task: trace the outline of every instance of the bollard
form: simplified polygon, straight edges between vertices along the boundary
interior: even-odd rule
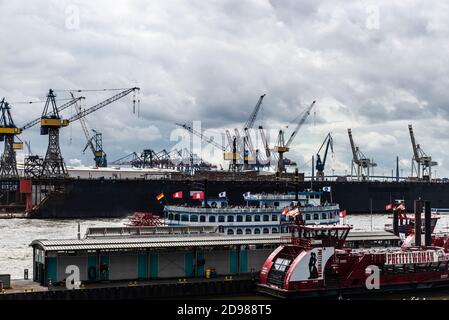
[[[28,269],[24,269],[24,280],[28,280],[29,278],[29,273]]]

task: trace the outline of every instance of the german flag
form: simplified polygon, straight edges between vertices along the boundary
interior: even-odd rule
[[[159,201],[165,197],[166,196],[162,193],[160,193],[160,194],[156,196],[156,199]]]

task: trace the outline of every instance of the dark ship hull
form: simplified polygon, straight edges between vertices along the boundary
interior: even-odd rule
[[[179,179],[164,178],[157,180],[65,180],[58,183],[57,192],[49,192],[39,205],[34,206],[32,217],[43,218],[75,218],[124,217],[136,211],[143,211],[161,214],[165,203],[180,204],[184,202],[172,197],[172,193],[184,191],[184,197],[188,196],[190,191],[205,189],[207,197],[217,197],[220,192],[226,191],[230,204],[243,204],[243,194],[249,191],[253,193],[282,193],[308,189],[321,190],[325,186],[330,186],[333,194],[324,193],[323,198],[328,201],[339,203],[341,209],[346,209],[348,214],[365,213],[372,211],[376,213],[384,213],[386,204],[396,199],[404,199],[407,208],[412,208],[414,199],[420,198],[431,201],[434,208],[449,208],[449,184],[443,183],[403,182],[398,183],[384,182],[312,182],[308,181],[297,182],[272,179],[230,179],[190,180],[189,178]],[[156,201],[156,196],[161,193],[165,193],[165,198],[160,201]],[[194,204],[196,200],[183,200]]]

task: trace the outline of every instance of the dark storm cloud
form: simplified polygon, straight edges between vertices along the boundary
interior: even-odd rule
[[[267,93],[258,122],[276,131],[292,122],[311,101],[317,100],[316,110],[295,141],[290,157],[304,164],[317,149],[328,132],[334,133],[337,146],[332,168],[341,173],[348,169],[351,158],[346,129],[353,128],[356,141],[367,156],[376,158],[380,171],[388,172],[397,153],[405,162],[411,155],[407,124],[414,123],[422,147],[440,162],[449,156],[448,137],[449,66],[447,62],[449,28],[447,20],[449,5],[442,1],[429,2],[411,1],[296,1],[292,0],[164,1],[37,1],[0,2],[0,32],[3,45],[0,50],[0,95],[16,101],[42,99],[49,88],[122,88],[136,85],[142,87],[140,116],[133,114],[130,96],[88,117],[89,125],[103,132],[105,148],[111,160],[127,153],[150,147],[159,150],[170,146],[169,136],[176,123],[202,119],[202,127],[222,132],[224,128],[242,127],[261,94]],[[91,155],[80,153],[86,143],[78,123],[62,131],[63,151],[66,159],[80,159],[86,164],[91,163]],[[42,105],[15,105],[14,112],[16,122],[20,124],[40,115]],[[23,134],[24,139],[32,141],[33,152],[45,153],[46,139],[34,129]],[[106,98],[107,94],[87,93],[87,107]],[[79,12],[79,28],[72,28],[73,18],[73,10]],[[57,97],[67,98],[62,91]],[[439,172],[446,174],[446,168],[442,167]]]

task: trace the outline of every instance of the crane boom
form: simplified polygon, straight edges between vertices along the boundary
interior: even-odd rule
[[[125,90],[101,102],[95,105],[88,109],[84,110],[68,119],[70,123],[71,122],[81,119],[83,117],[87,116],[87,115],[96,111],[126,96],[132,92],[138,91],[141,89],[137,87],[133,87]]]
[[[186,124],[179,124],[177,123],[176,125],[183,128],[193,134],[199,137],[206,142],[225,152],[227,150],[223,146],[214,141],[212,137],[208,137],[206,136],[202,133],[195,130],[191,127]]]
[[[251,129],[253,126],[261,107],[265,94],[263,94],[259,99],[255,107],[247,121],[243,129]]]
[[[85,99],[85,97],[78,97],[71,100],[69,101],[57,108],[58,112],[60,112],[66,109],[75,104],[83,99]],[[41,119],[41,117],[38,118],[33,120],[24,125],[21,129],[24,130],[28,129],[40,123]]]
[[[87,141],[86,147],[84,148],[83,153],[89,146],[92,151],[94,155],[95,153],[95,149],[92,143],[92,138],[89,133],[85,120],[82,118],[80,122]],[[77,113],[81,113],[82,111],[81,106],[76,103],[75,101],[74,105]],[[70,93],[73,99],[75,99],[74,95],[72,92]]]
[[[297,134],[299,130],[307,119],[316,102],[317,101],[313,101],[311,105],[307,108],[303,116],[302,116],[295,129],[292,133],[289,139],[285,145],[285,147],[287,147],[288,148]]]
[[[420,157],[418,150],[418,149],[414,135],[414,134],[413,130],[412,125],[409,125],[409,131],[412,145],[414,157],[416,161],[419,161]]]
[[[354,143],[351,129],[348,129],[348,134],[349,138],[354,161],[357,161],[358,159],[357,151],[355,145],[355,143]]]

